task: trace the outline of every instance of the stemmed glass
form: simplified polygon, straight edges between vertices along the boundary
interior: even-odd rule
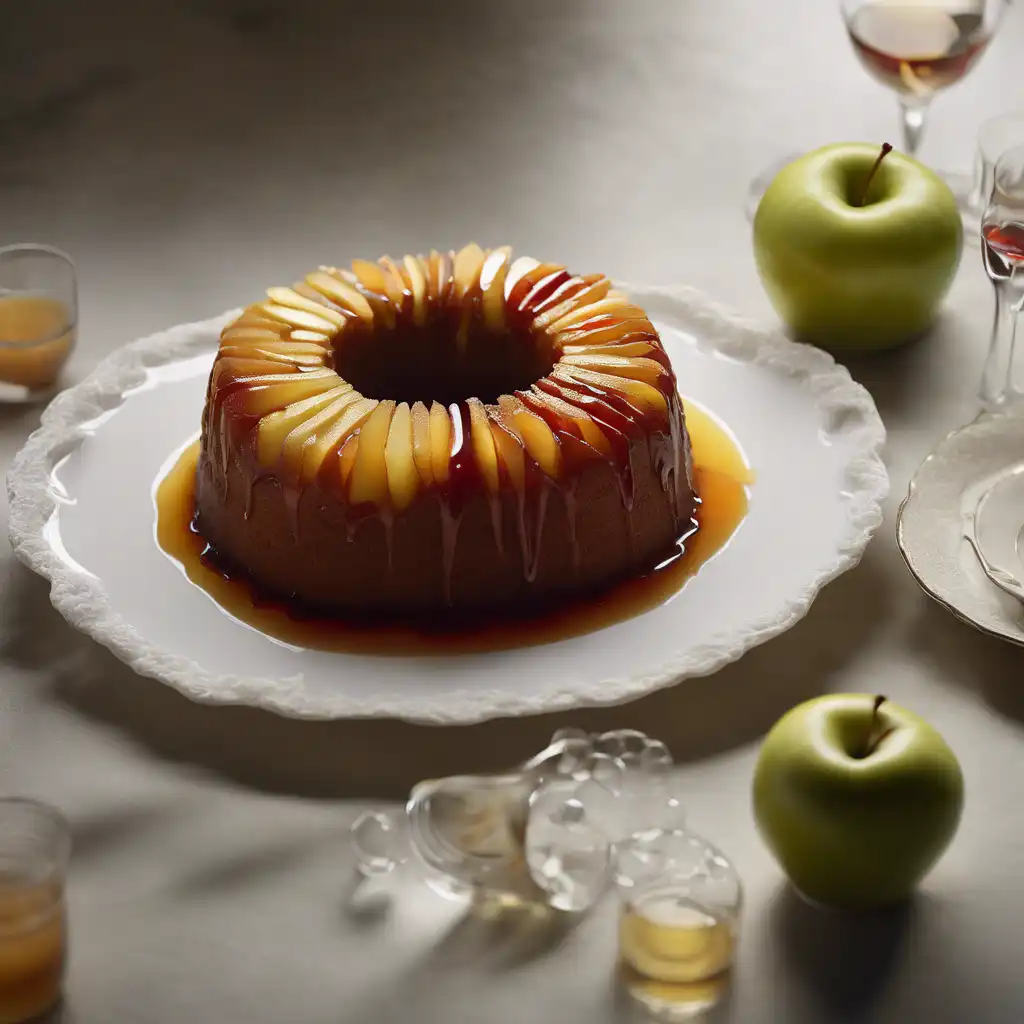
[[[916,158],[930,105],[936,93],[959,81],[974,67],[996,31],[1011,0],[840,0],[842,14],[855,52],[870,75],[897,93],[901,115],[902,140],[901,151]],[[762,194],[774,176],[789,159],[773,165],[754,181],[748,197],[748,216],[752,217]],[[948,175],[943,175],[954,191],[963,210],[967,208],[970,182]]]
[[[995,307],[991,340],[983,371],[980,398],[984,408],[993,411],[1016,405],[1024,395],[1024,368],[1016,358],[1015,345],[1020,312],[1024,302],[1024,144],[1006,151],[995,164],[991,194],[981,219],[982,251],[985,269],[995,289]]]
[[[993,116],[984,122],[979,131],[975,164],[974,180],[968,203],[973,232],[977,233],[994,184],[994,170],[999,159],[1006,151],[1024,143],[1024,109]]]
[[[841,0],[842,12],[853,47],[863,66],[881,83],[896,91],[901,115],[902,149],[907,155],[916,156],[932,99],[937,93],[962,79],[974,66],[986,48],[1009,5],[1008,0]]]

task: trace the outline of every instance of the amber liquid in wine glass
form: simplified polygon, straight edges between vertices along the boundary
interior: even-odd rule
[[[926,99],[964,77],[987,46],[991,35],[980,10],[965,8],[961,10],[941,5],[877,2],[858,7],[846,25],[856,53],[867,70],[883,84],[907,96]]]

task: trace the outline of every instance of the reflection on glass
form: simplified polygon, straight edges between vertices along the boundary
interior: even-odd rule
[[[1024,145],[1005,152],[996,163],[991,194],[981,219],[983,264],[995,290],[995,308],[990,345],[984,368],[980,395],[983,406],[990,411],[1018,405],[1024,392],[1024,371],[1016,352],[1017,331],[1021,307],[1024,302]]]

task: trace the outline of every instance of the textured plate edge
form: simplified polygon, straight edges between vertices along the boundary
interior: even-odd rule
[[[68,622],[104,646],[139,674],[160,680],[198,703],[228,705],[251,704],[287,717],[314,719],[385,717],[432,725],[470,724],[494,718],[550,713],[575,707],[619,705],[690,678],[710,675],[802,619],[823,586],[855,566],[882,520],[881,506],[890,487],[881,455],[887,435],[870,394],[825,352],[790,340],[782,332],[741,317],[689,287],[624,286],[658,319],[658,306],[677,327],[696,332],[709,331],[708,344],[722,354],[784,374],[810,392],[822,414],[854,437],[854,452],[846,466],[848,517],[834,562],[821,566],[809,583],[772,616],[698,647],[677,653],[653,673],[596,681],[585,694],[572,689],[535,697],[523,697],[486,689],[458,692],[458,705],[438,709],[434,699],[356,699],[339,692],[329,707],[305,703],[302,676],[271,680],[212,674],[191,660],[163,651],[148,642],[110,606],[99,579],[70,567],[52,548],[44,533],[58,503],[48,484],[54,465],[80,444],[91,421],[120,405],[129,392],[145,383],[147,370],[208,351],[210,334],[238,312],[178,326],[132,343],[107,356],[85,380],[59,395],[44,412],[41,423],[15,458],[7,475],[10,541],[17,559],[51,582],[50,602]]]
[[[1018,647],[1024,647],[1024,639],[987,626],[979,622],[939,593],[927,582],[916,564],[904,538],[904,518],[906,509],[920,494],[919,476],[942,448],[957,436],[988,420],[991,416],[983,411],[973,420],[947,433],[922,460],[912,475],[908,484],[907,493],[899,505],[895,530],[897,546],[908,570],[922,592],[958,620],[982,634],[1011,644]]]

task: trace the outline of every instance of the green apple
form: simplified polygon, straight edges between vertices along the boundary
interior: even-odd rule
[[[834,694],[810,700],[792,709],[778,721],[764,741],[753,782],[754,814],[763,838],[798,891],[811,900],[828,906],[865,908],[887,905],[907,898],[944,851],[957,829],[963,805],[963,780],[958,760],[938,732],[921,718],[882,697],[860,694]]]
[[[778,314],[797,338],[837,351],[869,351],[893,347],[921,335],[931,325],[955,275],[962,252],[963,228],[955,197],[947,185],[930,169],[903,154],[861,143],[840,143],[820,148],[787,165],[770,184],[757,208],[753,229],[755,257],[761,280]]]

